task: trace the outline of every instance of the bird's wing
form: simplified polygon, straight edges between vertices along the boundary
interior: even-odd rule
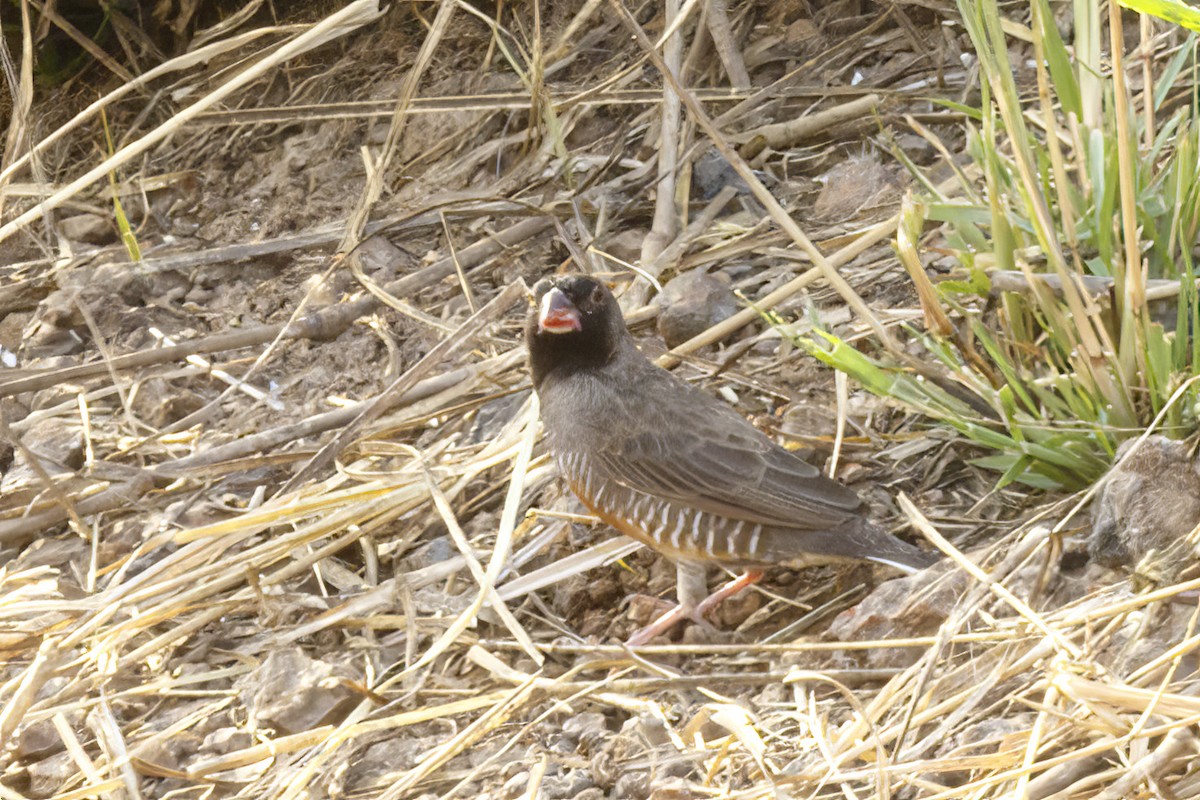
[[[674,378],[662,382],[652,379],[638,387],[638,393],[654,398],[645,402],[629,401],[591,448],[593,466],[603,477],[637,491],[649,493],[716,514],[765,524],[816,530],[833,526],[852,517],[862,502],[853,491],[822,475],[817,469],[770,441],[727,405]]]

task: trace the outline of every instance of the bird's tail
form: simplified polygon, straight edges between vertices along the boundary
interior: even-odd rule
[[[804,530],[792,528],[774,528],[764,531],[760,551],[768,562],[796,566],[851,560],[864,560],[891,566],[909,574],[925,569],[939,560],[940,556],[920,549],[897,538],[865,518],[855,518],[834,529],[821,531]]]

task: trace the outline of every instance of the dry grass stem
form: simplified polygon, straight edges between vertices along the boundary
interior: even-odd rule
[[[1186,557],[1146,558],[1126,575],[1080,564],[1101,483],[1068,496],[1000,482],[971,442],[809,358],[802,337],[829,331],[853,358],[887,359],[898,387],[930,381],[955,401],[977,389],[919,342],[990,356],[987,328],[1020,303],[1054,302],[1082,324],[1072,365],[1115,345],[1109,303],[1147,316],[1190,298],[1190,282],[1146,276],[1118,299],[1119,276],[1081,275],[1096,229],[1050,230],[1055,216],[1088,215],[1087,127],[1104,118],[1103,71],[1118,72],[1119,142],[1103,156],[1126,172],[1177,120],[1191,89],[1183,37],[1142,19],[1139,55],[1123,60],[1120,10],[1078,18],[1071,57],[1102,69],[1078,73],[1081,119],[1067,120],[1041,3],[1005,5],[997,39],[1014,52],[1013,101],[984,116],[964,20],[946,4],[777,3],[686,0],[640,9],[622,0],[522,3],[290,4],[166,4],[137,19],[113,3],[97,31],[67,3],[21,2],[0,52],[9,93],[0,203],[0,798],[172,797],[345,798],[938,798],[964,800],[1200,796],[1199,580]],[[736,406],[754,424],[860,494],[876,522],[945,556],[915,578],[859,563],[769,570],[761,584],[653,645],[621,645],[674,591],[673,565],[597,521],[571,496],[542,440],[522,342],[528,285],[560,271],[591,271],[614,285],[634,335],[659,364]],[[951,219],[987,239],[1018,179],[1046,192],[1008,264],[951,234]],[[1046,139],[1045,159],[1014,162],[1011,186],[963,158],[999,122]],[[1170,379],[1151,428],[1116,462],[1126,469],[1187,415],[1194,379]],[[1124,268],[1140,272],[1156,230],[1122,230]],[[946,300],[970,278],[983,287],[957,308]],[[1128,225],[1139,198],[1110,192]],[[966,248],[979,275],[947,265]],[[971,404],[988,433],[1001,423]],[[49,50],[76,53],[59,69]]]

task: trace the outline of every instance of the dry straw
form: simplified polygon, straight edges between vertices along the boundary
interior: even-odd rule
[[[358,266],[354,245],[379,233],[444,256],[334,306],[275,323],[68,366],[0,377],[0,398],[69,395],[6,427],[14,440],[42,419],[77,420],[88,429],[89,466],[64,481],[44,471],[20,498],[0,500],[0,545],[83,541],[83,568],[16,560],[0,570],[0,729],[7,798],[27,797],[29,769],[40,761],[14,745],[35,728],[66,766],[50,797],[231,796],[284,799],[327,795],[375,742],[425,741],[420,757],[355,790],[355,796],[401,798],[511,789],[532,800],[567,766],[595,770],[604,752],[619,772],[688,775],[688,796],[723,798],[1060,798],[1200,795],[1195,727],[1200,720],[1200,686],[1191,670],[1200,637],[1193,618],[1181,640],[1141,653],[1127,636],[1174,617],[1200,579],[1147,587],[1128,581],[1090,586],[1069,603],[1055,603],[1034,576],[1055,574],[1061,530],[1075,516],[1007,490],[1000,497],[1029,522],[955,518],[975,501],[986,507],[991,480],[962,467],[944,505],[899,494],[902,521],[948,556],[937,581],[957,581],[957,599],[932,634],[840,643],[815,634],[761,642],[763,630],[797,620],[820,627],[849,601],[815,580],[766,603],[746,641],[627,647],[579,640],[551,593],[620,570],[639,546],[617,538],[564,547],[570,525],[592,521],[555,502],[555,471],[541,452],[519,334],[524,278],[555,268],[552,229],[566,231],[580,260],[600,252],[636,210],[658,235],[640,265],[651,278],[742,260],[750,268],[736,287],[755,303],[661,356],[658,363],[757,397],[794,397],[778,358],[753,346],[776,335],[769,328],[713,361],[704,347],[728,343],[772,312],[794,318],[799,300],[847,307],[845,337],[868,337],[905,359],[896,328],[923,311],[890,247],[901,221],[899,201],[880,218],[825,224],[763,184],[739,145],[792,149],[817,161],[882,123],[948,131],[962,115],[921,105],[908,85],[969,84],[966,70],[939,60],[948,30],[922,22],[922,4],[896,4],[842,36],[822,42],[767,89],[751,91],[741,76],[774,59],[772,45],[740,49],[732,38],[775,4],[680,3],[652,40],[627,5],[588,0],[549,33],[540,17],[518,32],[455,0],[385,11],[373,0],[357,0],[313,24],[217,31],[204,45],[131,79],[37,142],[0,172],[1,189],[140,90],[170,76],[186,106],[98,163],[34,188],[38,199],[0,226],[0,242],[11,240],[189,127],[220,138],[232,127],[391,117],[384,150],[365,149],[368,184],[345,217],[271,241],[220,243],[205,251],[146,254],[146,274],[317,249],[325,267]],[[263,365],[298,338],[322,348],[385,306],[401,309],[437,343],[375,398],[225,436],[211,408],[177,429],[131,435],[117,392],[153,376],[196,377],[196,363],[225,370],[240,393],[260,393],[263,381],[228,354],[250,347]],[[297,100],[269,107],[245,91],[336,39],[348,64],[369,58],[387,14],[420,14],[426,39],[396,103]],[[351,710],[301,731],[250,730],[243,691],[269,652],[294,646],[354,671]],[[503,131],[469,124],[412,159],[433,175],[427,192],[398,209],[398,146],[413,114],[470,112],[505,119]],[[482,59],[481,69],[521,76],[523,88],[449,98],[420,96],[449,69],[447,36]],[[167,509],[223,499],[213,486],[256,470],[294,478],[263,487],[237,511],[182,529],[165,522]],[[931,487],[959,445],[914,446],[898,426],[889,495]],[[762,208],[728,185],[709,202],[690,199],[694,157],[713,144]],[[0,315],[83,260],[49,258],[15,267],[0,290]],[[226,750],[164,763],[169,749],[220,717],[247,735]],[[528,750],[559,735],[565,720],[599,709],[618,723],[599,729],[591,751]],[[861,434],[841,397],[837,429],[838,464],[860,470],[881,441]],[[907,52],[906,67],[871,85],[848,86],[864,53]],[[711,43],[736,90],[694,88],[676,73],[697,67]],[[631,322],[656,318],[644,281],[620,281]],[[518,395],[507,416],[479,442],[469,435],[482,407]],[[100,553],[117,520],[142,533],[133,549],[107,560]],[[907,269],[922,276],[926,230],[902,231]],[[672,169],[638,149],[662,135],[678,145]],[[405,560],[433,534],[452,545],[441,560]],[[600,47],[609,51],[583,84],[559,81]],[[957,166],[940,190],[970,193],[978,176]],[[818,67],[841,63],[837,90],[810,83]],[[241,65],[208,81],[199,68],[222,55]],[[661,92],[636,85],[647,70],[665,70]],[[122,265],[124,252],[103,250],[89,258]],[[981,528],[993,542],[967,549]],[[451,302],[473,312],[454,320]],[[527,769],[503,771],[517,757]]]

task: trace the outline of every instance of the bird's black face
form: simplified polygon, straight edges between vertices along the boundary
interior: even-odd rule
[[[530,367],[535,388],[539,388],[546,377],[552,373],[566,374],[577,370],[604,366],[615,356],[623,337],[628,335],[620,308],[612,294],[602,282],[584,275],[567,275],[540,281],[534,288],[536,309],[530,314],[526,326],[526,338],[530,356]]]

